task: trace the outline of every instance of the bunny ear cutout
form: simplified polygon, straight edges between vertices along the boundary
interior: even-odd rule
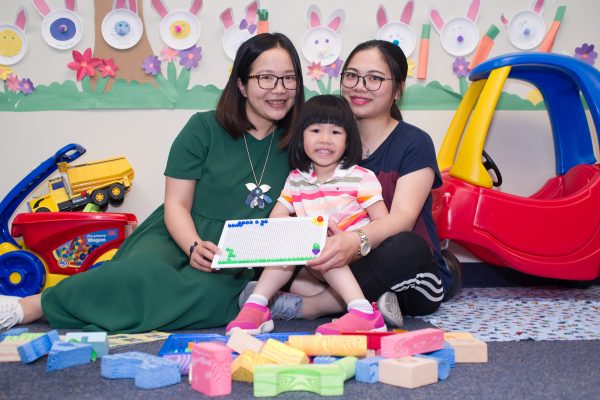
[[[470,20],[474,22],[477,18],[479,13],[480,5],[480,0],[473,0],[467,12],[466,17]]]
[[[117,0],[114,2],[113,9],[118,9],[125,8],[125,4],[126,0]]]
[[[445,23],[441,16],[437,10],[438,9],[431,9],[429,13],[430,19],[434,27],[438,33],[441,33],[445,24]]]
[[[410,0],[405,6],[402,13],[400,20],[403,23],[407,25],[410,23],[414,9],[414,1]]]
[[[65,5],[66,9],[71,10],[69,11],[76,11],[76,0],[65,0]]]
[[[332,14],[329,21],[328,26],[328,27],[337,32],[338,30],[344,22],[345,20],[345,14],[343,10],[344,9],[336,9]]]
[[[42,17],[44,17],[49,14],[51,10],[45,0],[32,0],[35,9],[39,12]]]
[[[202,0],[193,0],[189,10],[191,14],[197,15],[198,13],[201,9],[203,4]]]
[[[386,11],[384,6],[380,5],[377,11],[376,18],[378,27],[380,28],[387,24],[388,23],[388,19]]]
[[[164,18],[168,15],[168,10],[165,4],[160,0],[152,0],[151,3],[152,6],[159,15]]]
[[[220,15],[220,19],[225,29],[226,30],[232,26],[234,25],[232,10],[231,8],[227,8],[227,9],[223,11]]]
[[[137,14],[137,1],[135,0],[129,0],[129,7],[130,11],[131,11]]]
[[[258,1],[254,1],[248,5],[245,10],[246,20],[249,23],[256,21],[258,9]]]
[[[310,28],[313,28],[321,26],[321,21],[320,10],[318,6],[314,4],[309,7],[308,12],[308,19]]]
[[[544,0],[537,0],[534,5],[533,10],[535,13],[540,14],[544,3]]]
[[[24,7],[20,7],[17,13],[17,16],[15,20],[15,25],[21,29],[21,30],[25,31],[27,24],[27,20],[28,18],[26,9]]]

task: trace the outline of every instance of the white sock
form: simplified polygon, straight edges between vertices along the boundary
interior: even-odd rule
[[[364,313],[369,314],[373,314],[374,312],[373,308],[370,302],[367,300],[363,298],[361,299],[353,300],[348,304],[347,309],[349,312],[351,309],[355,309]]]
[[[253,294],[248,297],[246,303],[254,303],[262,306],[267,307],[268,303],[268,299],[264,296],[259,294]]]

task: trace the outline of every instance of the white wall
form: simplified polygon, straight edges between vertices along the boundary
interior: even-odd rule
[[[91,110],[84,111],[0,113],[0,129],[3,135],[0,150],[0,198],[4,197],[21,178],[61,147],[72,142],[81,143],[89,152],[78,161],[83,162],[119,155],[125,155],[135,168],[134,187],[118,211],[135,213],[141,221],[162,202],[164,181],[162,174],[170,145],[174,137],[194,110]],[[549,177],[554,175],[554,153],[547,113],[543,111],[502,111],[496,113],[486,147],[502,171],[505,181],[502,190],[521,195],[531,194]],[[346,20],[340,31],[343,38],[342,59],[359,42],[373,38],[377,29],[374,15],[379,4],[385,4],[390,18],[398,20],[404,3],[390,0],[374,1],[344,0],[310,1],[261,0],[261,7],[269,9],[271,31],[283,31],[299,46],[307,25],[305,14],[308,6],[314,2],[319,3],[324,20],[337,8],[345,8]],[[59,52],[48,47],[40,37],[41,19],[28,0],[3,2],[0,14],[0,23],[13,22],[18,6],[23,4],[29,11],[28,37],[30,49],[25,59],[13,67],[20,77],[29,77],[37,84],[73,79],[74,75],[65,65],[72,60],[69,52]],[[212,83],[222,88],[227,76],[227,69],[231,64],[221,49],[222,28],[217,15],[228,6],[232,6],[237,22],[241,18],[243,9],[249,1],[233,0],[218,1],[206,0],[198,18],[204,31],[200,40],[204,55],[199,68],[192,73],[192,85]],[[549,27],[558,5],[567,5],[567,11],[554,48],[557,53],[573,54],[574,49],[584,42],[600,44],[600,25],[596,20],[600,10],[600,2],[596,0],[546,0],[544,19]],[[438,149],[453,113],[449,111],[405,111],[405,119],[430,133]],[[429,64],[429,78],[458,88],[458,81],[452,74],[451,65],[454,58],[443,51],[439,42],[439,36],[432,28]],[[508,0],[501,2],[483,0],[478,25],[483,34],[492,23],[500,26],[499,17],[502,12],[508,17],[523,9],[531,8],[534,1]],[[464,14],[469,4],[467,0],[442,1],[417,0],[411,25],[419,37],[422,24],[427,22],[427,9],[434,3],[446,19]],[[81,51],[93,45],[93,15],[92,2],[79,0],[78,9],[86,28],[83,40],[76,48]],[[150,0],[143,0],[149,38],[156,54],[162,47],[158,31],[159,18],[150,5]],[[496,40],[491,56],[515,51],[508,41],[506,32],[502,31]],[[171,9],[189,7],[190,0],[165,0]],[[62,6],[62,0],[47,0],[54,7]],[[419,84],[414,78],[409,78],[408,85]],[[418,49],[412,56],[416,61]],[[45,192],[42,186],[37,192]]]

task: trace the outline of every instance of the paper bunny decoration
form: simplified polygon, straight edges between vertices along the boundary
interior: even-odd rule
[[[338,31],[345,20],[345,13],[341,8],[333,11],[326,26],[321,23],[321,17],[318,5],[310,5],[307,15],[310,28],[305,34],[302,41],[302,53],[307,60],[312,63],[319,63],[323,66],[329,65],[335,62],[340,56],[342,44]]]
[[[45,42],[50,46],[57,49],[64,50],[75,47],[81,40],[83,33],[82,21],[76,12],[76,4],[75,0],[65,0],[65,9],[59,9],[51,10],[45,0],[32,0],[35,9],[39,12],[43,19],[41,27],[42,36]]]
[[[546,30],[545,22],[541,16],[544,0],[536,0],[532,10],[524,10],[517,13],[510,21],[501,14],[501,20],[504,25],[508,27],[508,34],[509,40],[513,46],[521,50],[530,50],[538,46],[544,38]]]
[[[480,32],[475,22],[479,14],[480,0],[472,0],[465,17],[456,17],[445,22],[437,10],[433,8],[429,12],[430,19],[434,27],[439,34],[442,46],[448,53],[456,57],[468,55],[475,50],[479,42]]]
[[[102,22],[101,29],[102,35],[105,41],[112,47],[116,49],[128,49],[136,45],[142,37],[143,31],[143,24],[137,13],[137,0],[127,0],[129,9],[126,8],[126,0],[115,0],[113,3],[113,8],[104,18]]]
[[[233,13],[231,8],[228,8],[220,14],[220,19],[225,30],[222,42],[223,47],[226,54],[231,60],[234,60],[237,51],[241,44],[256,34],[257,26],[257,14],[259,6],[257,0],[255,0],[248,4],[248,5],[245,9],[245,18],[241,20],[239,24],[234,23]]]
[[[17,63],[25,56],[27,49],[27,39],[25,33],[28,18],[26,8],[20,7],[17,12],[17,15],[14,24],[0,24],[0,65],[13,65]]]
[[[202,0],[192,0],[189,11],[181,10],[177,10],[169,12],[167,8],[162,0],[152,0],[151,4],[156,11],[162,18],[160,25],[160,34],[162,39],[166,45],[173,49],[180,50],[185,50],[195,45],[199,40],[201,33],[201,28],[196,16],[202,7]]]
[[[399,22],[388,22],[388,17],[384,6],[380,5],[377,11],[376,18],[379,29],[376,35],[376,39],[388,41],[398,46],[400,46],[407,58],[413,52],[416,46],[417,39],[414,31],[409,25],[414,9],[414,0],[408,1],[403,10]]]

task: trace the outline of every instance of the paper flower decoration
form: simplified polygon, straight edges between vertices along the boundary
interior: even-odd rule
[[[453,71],[457,77],[461,78],[462,77],[466,77],[468,74],[468,66],[469,64],[467,60],[463,57],[457,57],[453,63],[452,66]]]
[[[575,50],[575,57],[591,65],[595,63],[596,58],[598,57],[598,53],[594,50],[595,46],[592,44],[583,43],[581,47],[577,47]]]
[[[114,62],[115,61],[111,58],[107,59],[102,59],[102,63],[98,66],[98,69],[101,73],[103,78],[108,76],[113,77],[115,77],[115,72],[120,69],[119,68]]]
[[[33,84],[30,79],[24,79],[19,82],[19,88],[21,92],[25,95],[31,94],[35,89],[35,88]]]
[[[74,49],[72,53],[74,61],[68,64],[68,68],[77,71],[77,80],[80,81],[86,76],[92,77],[95,73],[95,69],[102,61],[98,58],[93,58],[91,48],[87,48],[83,54]]]
[[[342,59],[339,58],[331,64],[325,66],[324,70],[330,77],[335,78],[339,77],[340,72],[341,68],[342,67],[344,62]]]
[[[201,53],[202,49],[201,47],[196,47],[195,45],[190,48],[179,52],[180,61],[180,65],[189,70],[198,66],[198,64],[202,57]]]
[[[16,93],[20,92],[19,84],[19,80],[18,76],[13,74],[8,76],[5,82],[6,87],[8,91]]]
[[[179,51],[171,48],[170,47],[166,47],[161,50],[161,59],[166,62],[172,62],[176,61],[178,54],[179,56]]]
[[[407,76],[412,77],[414,76],[414,70],[416,66],[416,65],[415,61],[411,58],[408,58],[407,61]]]
[[[144,70],[146,74],[150,74],[156,76],[160,71],[161,62],[158,58],[158,57],[154,55],[149,55],[143,63],[142,67]]]
[[[7,77],[13,73],[13,70],[9,67],[1,65],[0,66],[0,79],[4,81],[5,79],[6,81]]]
[[[314,80],[318,80],[322,78],[326,73],[324,68],[323,68],[319,62],[312,62],[308,67],[307,76],[312,79]]]

